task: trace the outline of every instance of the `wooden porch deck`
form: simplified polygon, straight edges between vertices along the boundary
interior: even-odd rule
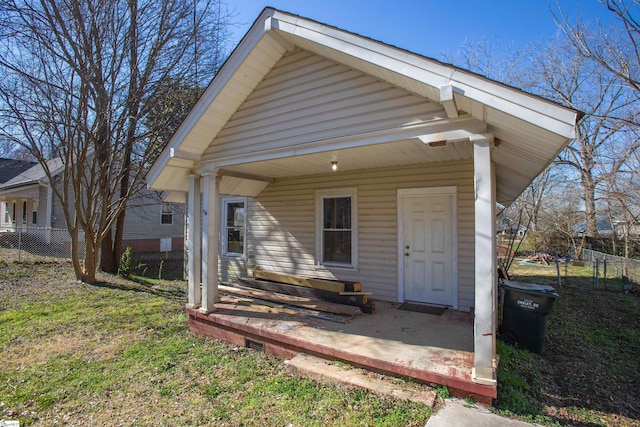
[[[455,396],[463,397],[470,396],[480,403],[490,404],[497,395],[497,388],[473,382],[471,378],[473,363],[473,328],[470,314],[447,309],[441,316],[397,310],[398,304],[376,302],[376,314],[360,314],[345,324],[299,315],[284,314],[276,309],[223,296],[212,314],[205,315],[195,309],[187,308],[190,331],[225,341],[238,346],[250,346],[282,358],[291,359],[300,352],[332,360],[340,360],[353,365],[381,373],[413,379],[421,383],[446,385]]]

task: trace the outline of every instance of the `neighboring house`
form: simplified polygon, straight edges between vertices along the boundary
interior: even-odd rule
[[[475,322],[473,381],[496,391],[496,202],[509,205],[572,139],[579,112],[459,68],[314,21],[268,8],[263,12],[224,65],[146,176],[151,189],[169,191],[168,200],[188,201],[188,250],[196,256],[189,256],[189,298],[187,306],[191,326],[197,331],[199,322],[214,322],[219,280],[233,280],[254,266],[300,275],[358,281],[379,300],[441,305],[467,312],[472,308]]]
[[[2,225],[5,231],[15,231],[20,230],[38,236],[39,240],[46,244],[55,243],[60,240],[68,238],[67,234],[52,233],[52,230],[67,229],[61,205],[50,185],[43,167],[39,164],[32,164],[30,168],[24,170],[0,185],[0,204],[3,210]],[[173,203],[164,203],[157,191],[143,190],[134,196],[127,206],[124,232],[123,247],[131,246],[135,252],[161,252],[183,249],[184,221],[183,205]],[[59,158],[48,161],[49,168],[55,177],[61,173],[64,166]]]
[[[0,158],[0,185],[6,182],[35,165],[35,162],[25,161],[13,159]],[[0,203],[0,232],[9,231],[13,228],[12,217],[15,217],[12,204]]]
[[[620,238],[624,237],[626,227],[629,227],[629,237],[635,237],[640,236],[640,227],[636,222],[628,223],[623,220],[613,220],[606,216],[596,216],[596,227],[599,237],[612,237],[614,234]],[[586,232],[586,221],[583,221],[572,227],[573,236],[577,237],[582,237]]]
[[[507,222],[508,223],[501,223],[498,227],[498,234],[505,236],[515,236],[520,239],[524,238],[528,230],[526,226],[522,225],[513,225]]]

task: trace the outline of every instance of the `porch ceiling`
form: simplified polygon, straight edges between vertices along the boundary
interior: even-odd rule
[[[472,145],[467,141],[454,141],[443,147],[433,147],[423,143],[419,139],[415,138],[388,143],[322,152],[234,165],[224,168],[241,173],[253,174],[275,178],[332,173],[331,162],[337,161],[338,171],[342,172],[347,171],[410,165],[471,159],[473,155]]]
[[[507,204],[514,200],[573,138],[578,112],[464,70],[351,33],[294,15],[271,9],[265,9],[180,127],[147,176],[150,188],[174,192],[186,192],[189,173],[221,168],[235,172],[277,178],[330,172],[330,162],[337,159],[340,171],[467,159],[472,157],[471,145],[450,134],[440,139],[450,141],[446,147],[434,148],[423,144],[413,135],[403,133],[406,129],[393,129],[394,137],[381,141],[377,136],[361,135],[359,144],[347,139],[341,144],[324,141],[302,141],[283,152],[256,152],[237,158],[207,158],[204,154],[233,115],[262,80],[287,52],[302,49],[344,65],[443,106],[451,124],[464,117],[473,119],[478,133],[491,132],[499,143],[495,151],[497,201]],[[440,131],[434,129],[424,132],[437,142]],[[306,148],[324,146],[316,151]]]

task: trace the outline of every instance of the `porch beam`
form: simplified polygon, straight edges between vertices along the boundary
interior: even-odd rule
[[[448,117],[450,118],[454,118],[458,117],[458,110],[454,95],[453,85],[450,83],[440,87],[440,104],[442,104]]]
[[[201,244],[202,240],[201,227],[201,206],[200,175],[194,174],[188,175],[189,182],[187,216],[187,238],[186,243],[188,258],[188,300],[187,307],[192,308],[199,308],[201,305]]]
[[[285,147],[272,149],[254,153],[222,157],[217,158],[213,155],[203,155],[201,166],[197,171],[203,173],[212,167],[207,164],[215,162],[216,167],[222,167],[268,160],[278,159],[303,155],[319,153],[343,149],[374,145],[414,138],[419,138],[426,143],[432,140],[452,140],[467,139],[474,135],[486,132],[486,123],[476,119],[469,115],[465,115],[452,119],[445,119],[424,123],[407,125],[394,128],[368,132],[356,135],[351,135],[323,140],[306,142]]]
[[[190,161],[196,162],[201,159],[201,155],[183,150],[173,147],[171,147],[169,151],[169,157],[173,159],[189,160]]]
[[[218,261],[219,247],[218,224],[219,220],[218,216],[219,206],[219,185],[220,179],[215,173],[207,173],[202,175],[204,183],[203,190],[203,204],[202,249],[202,276],[203,280],[202,289],[202,304],[199,310],[202,313],[207,314],[215,310],[214,303],[219,301],[218,290]]]
[[[263,182],[270,183],[274,182],[274,179],[270,177],[266,177],[259,175],[249,174],[228,170],[224,169],[220,169],[217,174],[221,177],[227,176],[237,178]]]
[[[496,385],[496,365],[495,360],[496,348],[496,288],[497,284],[496,263],[496,209],[495,174],[491,154],[491,150],[493,143],[493,134],[481,134],[470,137],[474,150],[475,214],[475,277],[474,366],[472,378],[477,383],[488,385]]]

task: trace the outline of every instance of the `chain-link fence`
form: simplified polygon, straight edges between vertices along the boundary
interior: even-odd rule
[[[67,229],[59,229],[47,227],[20,227],[16,228],[0,228],[0,249],[5,260],[30,261],[36,261],[50,258],[59,259],[67,259],[71,258],[71,236]],[[81,230],[79,233],[79,250],[78,258],[83,259],[85,253],[84,234]]]
[[[583,249],[581,255],[581,260],[586,266],[590,266],[593,270],[594,285],[597,287],[602,286],[606,286],[606,281],[610,279],[619,279],[626,282],[640,283],[640,260],[631,259],[608,254],[587,249]]]

